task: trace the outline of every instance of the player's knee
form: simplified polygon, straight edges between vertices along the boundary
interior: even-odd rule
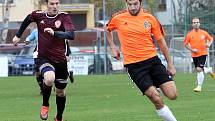
[[[52,86],[54,82],[55,78],[55,73],[52,71],[47,71],[49,72],[45,72],[44,75],[44,81],[48,86]]]
[[[60,97],[64,97],[66,95],[65,90],[66,89],[56,89],[56,95]]]
[[[204,70],[200,67],[196,67],[196,71],[198,72],[202,72]]]
[[[168,99],[172,100],[176,100],[177,96],[177,94],[176,93],[172,93],[167,96],[168,98]]]
[[[65,79],[56,79],[55,82],[55,87],[58,89],[65,89],[67,85],[68,81]]]
[[[55,78],[55,70],[53,66],[47,63],[45,64],[40,67],[40,71],[44,78],[44,81],[46,85],[51,86],[53,85]]]
[[[177,97],[177,93],[176,89],[171,89],[171,91],[166,92],[165,95],[167,98],[171,100],[175,100]]]

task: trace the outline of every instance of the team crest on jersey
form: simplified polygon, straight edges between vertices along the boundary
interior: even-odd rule
[[[62,21],[59,20],[55,21],[55,26],[56,28],[60,28],[61,24],[61,22]]]
[[[144,21],[144,28],[147,29],[151,27],[151,25],[148,21]]]

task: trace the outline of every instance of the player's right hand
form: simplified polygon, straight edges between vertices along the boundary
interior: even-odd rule
[[[115,60],[120,60],[120,52],[118,50],[114,50],[116,51],[113,51],[113,58],[117,59]]]
[[[13,40],[12,40],[14,45],[17,46],[19,41],[21,41],[19,40],[21,39],[16,36],[14,36]]]
[[[197,53],[198,53],[198,49],[192,49],[192,52]]]

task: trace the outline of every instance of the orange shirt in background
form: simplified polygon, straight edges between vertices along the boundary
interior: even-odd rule
[[[189,32],[187,34],[184,40],[184,45],[190,44],[190,47],[193,49],[197,49],[198,51],[198,53],[193,53],[192,51],[192,57],[198,57],[203,55],[207,55],[208,51],[207,53],[206,43],[207,39],[208,41],[212,41],[213,40],[212,36],[211,36],[205,31],[201,29],[200,29],[197,31],[195,31],[194,29]]]
[[[116,30],[121,44],[121,49],[123,56],[125,66],[127,64],[129,64],[134,63],[146,60],[153,57],[157,55],[156,48],[151,37],[153,33],[153,37],[154,36],[156,40],[160,40],[164,35],[164,32],[162,27],[156,18],[150,14],[145,12],[144,11],[142,8],[137,16],[133,16],[126,10],[117,14],[115,14],[109,22],[107,26],[108,31],[111,31]]]

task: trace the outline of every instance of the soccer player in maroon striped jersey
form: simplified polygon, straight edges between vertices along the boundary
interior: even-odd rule
[[[57,113],[55,117],[55,121],[62,121],[62,116],[65,108],[66,98],[65,89],[68,82],[67,81],[68,74],[67,69],[67,61],[65,53],[66,53],[66,40],[64,39],[73,40],[74,38],[74,27],[70,15],[64,12],[59,11],[60,0],[46,0],[47,6],[47,11],[34,11],[25,18],[19,30],[16,34],[13,40],[14,45],[17,45],[23,32],[31,22],[35,22],[37,24],[38,32],[38,61],[40,72],[44,76],[43,97],[43,101],[41,109],[40,116],[42,120],[47,120],[48,117],[49,101],[52,87],[55,83],[56,91],[56,95]]]

